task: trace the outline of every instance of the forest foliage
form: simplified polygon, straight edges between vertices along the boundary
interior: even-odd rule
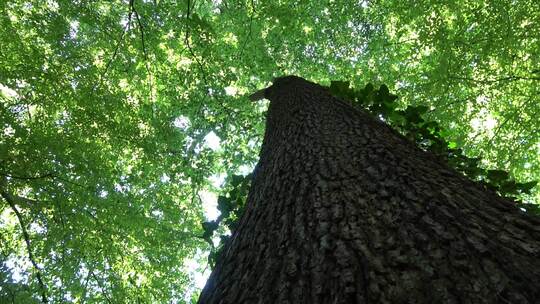
[[[540,188],[530,181],[540,180],[540,55],[540,1],[503,1],[327,1],[125,0],[119,1],[13,0],[0,2],[0,207],[0,302],[27,303],[46,301],[53,303],[190,303],[196,299],[203,271],[207,274],[220,243],[239,216],[262,139],[266,102],[252,103],[245,96],[270,84],[273,77],[295,74],[329,86],[337,95],[342,94],[397,128],[415,120],[415,132],[400,130],[425,148],[443,154],[458,169],[496,190],[521,200],[530,213],[540,201]],[[212,217],[211,210],[218,208],[220,215]]]

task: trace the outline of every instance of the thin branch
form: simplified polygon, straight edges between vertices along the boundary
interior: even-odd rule
[[[90,187],[86,187],[83,185],[66,179],[62,178],[61,178],[57,176],[56,179],[57,179],[63,182],[76,186],[80,188],[87,189],[91,189]]]
[[[489,140],[487,146],[490,147],[495,139],[498,135],[501,130],[511,119],[513,120],[516,116],[521,114],[523,110],[524,107],[520,106],[519,106],[514,109],[512,115],[508,115],[503,122],[499,124],[493,133],[493,134]],[[529,101],[533,100],[532,99],[532,98],[528,100]]]
[[[144,56],[145,62],[145,67],[147,71],[147,72],[150,76],[151,74],[149,66],[147,48],[146,50],[145,36],[144,27],[139,14],[134,5],[134,0],[130,1],[130,8],[131,12],[133,12],[137,21],[138,26],[141,37],[142,51]],[[152,84],[150,81],[150,88],[152,91]]]
[[[43,175],[35,176],[20,176],[4,173],[0,172],[0,175],[11,178],[15,179],[28,180],[44,179],[45,178],[54,177],[56,176],[52,173],[48,173]]]
[[[86,302],[87,293],[88,289],[88,284],[90,280],[91,273],[93,272],[93,266],[90,271],[87,273],[84,285],[83,286],[82,301],[83,303]]]
[[[136,9],[135,8],[133,0],[131,3],[131,10],[134,14],[136,18],[141,36],[142,49],[145,60],[148,60],[147,52],[145,44],[144,29],[144,27],[142,23],[139,15]]]
[[[418,38],[411,38],[409,39],[401,40],[401,41],[399,40],[395,42],[388,42],[382,45],[382,47],[387,47],[397,45],[401,46],[403,44],[413,41],[418,41]]]
[[[106,290],[101,284],[101,283],[92,270],[90,273],[92,277],[96,282],[99,287],[103,292],[103,294],[105,298],[107,301],[107,303],[111,304],[112,302],[108,295],[107,294]]]
[[[531,80],[540,81],[540,77],[529,77],[519,76],[511,75],[513,76],[508,76],[490,80],[484,79],[481,80],[472,78],[453,76],[448,77],[452,79],[463,80],[477,83],[486,84],[490,84],[504,81],[525,80]]]
[[[148,53],[146,48],[145,35],[144,27],[139,14],[135,7],[134,2],[134,0],[130,0],[130,9],[134,14],[138,25],[139,33],[140,31],[142,50],[145,62],[145,68],[147,72],[149,79],[149,89],[150,100],[151,102],[154,98],[153,97],[153,93],[152,74],[150,70],[149,62],[148,57]],[[153,106],[152,108],[152,116],[153,114]]]
[[[32,118],[30,106],[27,102],[25,105],[26,105],[28,117],[29,121],[32,121]]]
[[[251,9],[252,11],[250,15],[250,19],[249,23],[248,34],[243,44],[240,52],[239,57],[242,57],[243,54],[246,46],[251,37],[252,33],[252,25],[253,19],[255,12],[255,7],[254,2],[255,1],[251,0]]]
[[[187,7],[185,27],[185,38],[186,42],[189,37],[189,21],[191,10],[191,1],[189,0],[187,0]]]
[[[511,144],[510,150],[515,150],[515,152],[510,154],[507,163],[511,164],[515,162],[515,159],[519,158],[525,151],[529,151],[524,146],[520,139],[516,137],[525,133],[525,137],[531,138],[535,139],[534,134],[526,134],[525,129],[529,122],[536,117],[538,110],[532,112],[527,122],[522,122],[521,118],[518,114],[517,121],[513,121],[514,125],[518,126],[513,134],[517,134],[516,136],[512,136],[512,138],[508,140]],[[521,107],[525,107],[530,102],[534,100],[531,98]]]
[[[23,236],[26,246],[28,257],[31,263],[36,271],[36,277],[41,290],[42,303],[48,303],[47,292],[45,285],[42,279],[41,271],[34,257],[31,249],[30,238],[28,233],[22,216],[17,207],[13,198],[4,188],[6,181],[4,177],[0,183],[0,194],[8,204],[14,212],[17,218],[22,231]]]
[[[186,17],[185,28],[186,26],[185,35],[185,43],[187,47],[189,52],[196,62],[199,67],[201,73],[203,78],[203,82],[204,82],[206,88],[208,88],[208,83],[206,75],[206,73],[202,64],[194,52],[190,44],[189,39],[189,32],[190,28],[189,26],[190,16],[192,5],[191,0],[187,0],[187,8]]]
[[[103,73],[101,75],[101,81],[103,78],[106,74],[107,73],[110,66],[116,57],[118,53],[121,44],[127,31],[130,29],[133,12],[132,8],[134,0],[130,0],[129,4],[130,10],[129,8],[128,19],[127,24],[125,25],[123,30],[118,40],[114,51],[112,56],[108,62]]]

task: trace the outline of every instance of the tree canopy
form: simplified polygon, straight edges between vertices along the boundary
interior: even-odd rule
[[[540,92],[540,3],[536,1],[388,1],[233,1],[219,0],[29,1],[0,1],[0,155],[0,299],[15,303],[37,301],[88,303],[191,303],[198,295],[197,279],[208,265],[207,256],[211,248],[213,227],[223,234],[235,223],[215,220],[211,208],[235,217],[240,213],[226,202],[240,201],[245,193],[247,175],[256,162],[264,128],[265,102],[252,103],[245,96],[269,84],[271,78],[293,73],[330,86],[332,80],[346,80],[356,91],[365,89],[368,83],[397,95],[396,108],[405,112],[408,107],[424,107],[422,118],[437,122],[450,149],[460,148],[468,158],[477,159],[484,170],[523,182],[540,179]],[[527,203],[540,203],[540,187],[534,187],[530,193],[517,195]]]

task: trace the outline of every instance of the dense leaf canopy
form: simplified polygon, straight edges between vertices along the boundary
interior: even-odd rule
[[[252,103],[244,96],[269,84],[273,77],[292,73],[329,85],[331,80],[348,80],[354,88],[363,88],[366,83],[385,84],[398,96],[398,107],[423,106],[427,110],[424,116],[439,123],[452,147],[462,147],[468,157],[480,157],[483,168],[508,171],[516,181],[540,180],[540,55],[540,2],[532,0],[504,1],[325,1],[127,0],[121,1],[15,0],[0,2],[0,190],[0,302],[29,303],[40,301],[86,303],[183,303],[195,300],[198,290],[196,279],[205,268],[209,249],[207,229],[210,209],[217,204],[214,192],[230,200],[239,175],[248,173],[255,163],[263,132],[265,103]],[[521,199],[531,203],[540,201],[538,187]],[[220,212],[230,208],[220,202]]]

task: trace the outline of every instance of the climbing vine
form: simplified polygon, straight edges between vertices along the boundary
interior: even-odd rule
[[[478,182],[486,188],[495,191],[502,196],[515,201],[526,211],[540,215],[540,206],[536,204],[526,204],[519,198],[523,195],[530,194],[532,189],[537,185],[537,181],[517,182],[506,170],[486,169],[480,165],[481,157],[468,157],[456,143],[447,139],[447,132],[435,121],[425,118],[425,114],[430,109],[426,106],[410,106],[400,109],[397,102],[398,96],[390,93],[388,87],[383,84],[377,90],[370,82],[363,88],[358,90],[351,88],[349,82],[343,81],[332,81],[329,89],[333,94],[351,102],[355,106],[367,111],[373,116],[385,122],[407,138],[414,142],[425,151],[429,151],[447,161],[450,166],[466,175],[471,179]]]

